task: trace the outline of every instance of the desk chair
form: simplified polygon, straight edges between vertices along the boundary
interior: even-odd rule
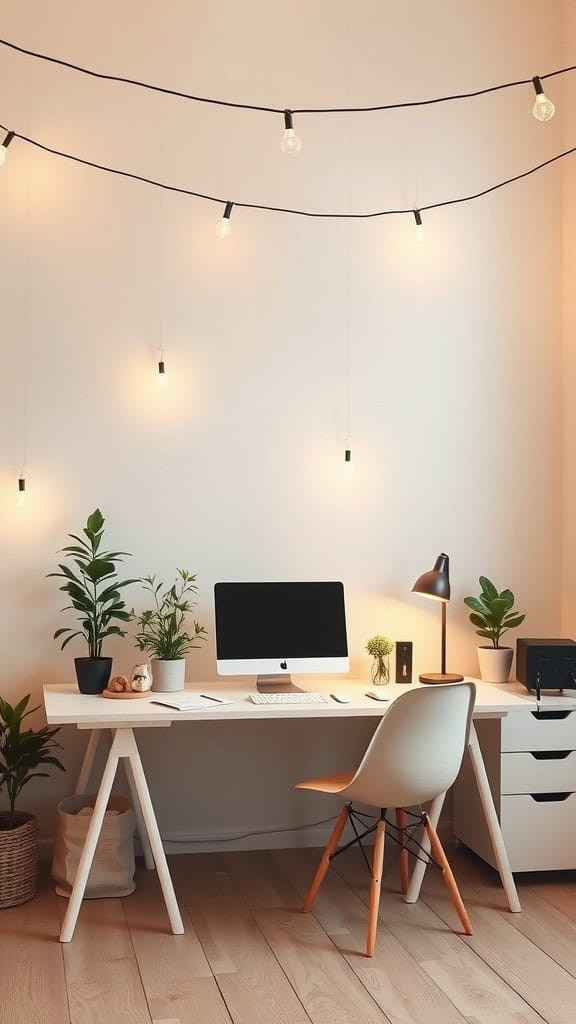
[[[376,832],[372,863],[366,956],[373,956],[376,936],[384,853],[387,809],[395,809],[401,850],[400,859],[401,888],[405,895],[408,885],[407,814],[405,809],[427,803],[450,788],[458,774],[467,743],[475,696],[475,687],[472,682],[417,688],[406,692],[392,704],[380,723],[357,770],[296,784],[298,788],[339,795],[346,801],[326,847],[302,908],[304,913],[309,911],[333,857],[337,855],[340,838],[348,821],[352,824],[356,837],[342,849],[355,844],[371,831]],[[415,819],[423,824],[430,840],[432,855],[440,869],[466,935],[473,934],[470,921],[444,850],[426,812],[421,812]],[[354,821],[353,801],[379,809],[379,821],[360,836]]]

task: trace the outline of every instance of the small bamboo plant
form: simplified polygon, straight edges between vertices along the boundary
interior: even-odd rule
[[[382,685],[386,684],[390,681],[389,662],[389,657],[395,644],[388,637],[381,635],[375,635],[366,642],[366,651],[372,656],[373,660],[371,671],[372,682],[376,685]]]
[[[154,606],[138,615],[132,610],[132,618],[136,621],[138,628],[135,639],[139,649],[160,660],[172,660],[181,659],[193,649],[198,647],[206,638],[206,629],[192,618],[190,627],[186,623],[197,604],[192,598],[197,593],[196,576],[186,570],[180,569],[174,584],[166,585],[157,581],[155,576],[151,575],[142,579],[143,588],[152,596]]]

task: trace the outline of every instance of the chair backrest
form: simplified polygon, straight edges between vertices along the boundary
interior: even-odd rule
[[[373,737],[353,779],[342,795],[348,799],[381,808],[414,806],[432,799],[449,788],[457,777],[467,743],[475,697],[475,686],[471,681],[455,684],[429,685],[406,692],[394,702],[384,716]]]

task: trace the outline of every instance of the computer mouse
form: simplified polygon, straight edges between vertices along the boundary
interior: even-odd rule
[[[336,693],[331,693],[331,697],[336,701],[343,704],[347,704],[350,703],[351,699],[350,695],[346,693],[342,692],[338,692]]]
[[[385,702],[389,701],[389,697],[387,695],[376,690],[371,690],[366,692],[366,696],[380,702]]]

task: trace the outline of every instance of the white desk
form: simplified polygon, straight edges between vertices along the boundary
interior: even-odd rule
[[[210,692],[234,700],[233,704],[181,712],[151,703],[159,694],[136,700],[112,700],[80,694],[75,685],[61,684],[44,686],[44,700],[47,720],[50,725],[74,725],[91,733],[75,790],[78,794],[86,790],[101,731],[111,729],[113,737],[60,937],[62,942],[71,941],[119,760],[124,760],[138,828],[147,868],[156,866],[173,934],[181,934],[184,930],[134,733],[136,728],[169,727],[175,721],[193,722],[243,720],[381,717],[393,701],[408,690],[407,686],[391,684],[385,689],[390,698],[389,704],[378,703],[363,695],[369,684],[345,678],[335,681],[309,680],[301,685],[313,691],[347,691],[353,699],[348,705],[329,703],[314,705],[255,705],[247,699],[252,687],[224,680],[189,685],[192,693]],[[471,727],[469,752],[483,812],[494,849],[495,858],[511,912],[521,910],[474,725]],[[517,710],[535,706],[535,699],[517,684],[496,685],[476,681],[477,694],[474,717],[502,717]],[[406,900],[411,903],[417,901],[426,866],[418,860],[412,876]],[[430,814],[433,825],[437,825],[445,794],[433,801]],[[566,697],[566,706],[576,707],[576,699]]]

